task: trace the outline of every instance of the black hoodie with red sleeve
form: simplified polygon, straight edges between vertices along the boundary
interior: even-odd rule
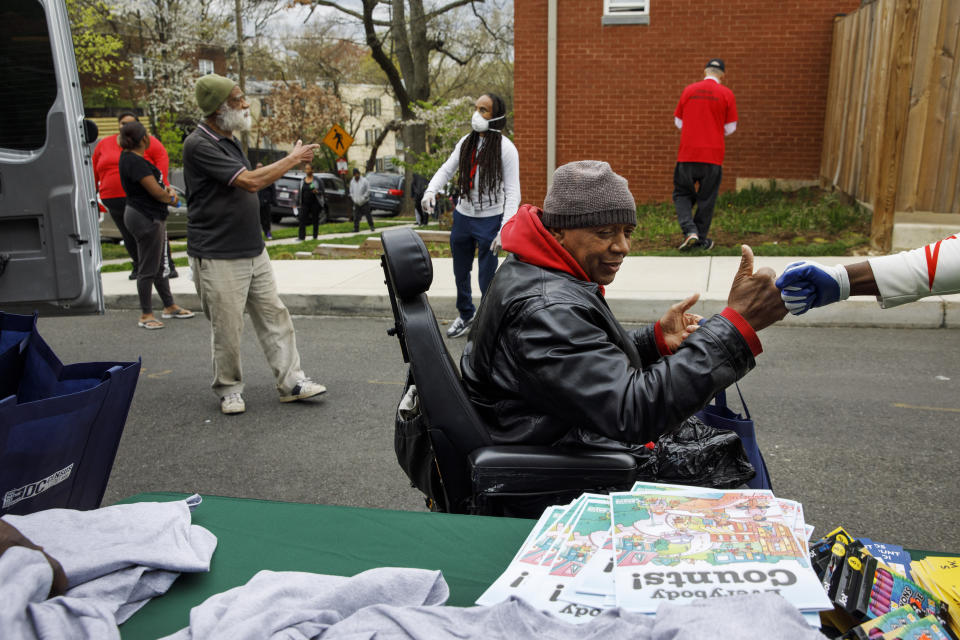
[[[525,204],[502,230],[503,248],[513,254],[503,262],[482,301],[461,360],[461,373],[470,398],[490,428],[494,443],[550,445],[578,441],[588,444],[604,438],[636,444],[654,441],[702,408],[718,392],[745,375],[755,364],[754,355],[761,350],[756,335],[736,313],[729,309],[709,319],[670,356],[653,325],[629,332],[616,321],[598,284],[590,282],[580,266],[543,226],[538,209]]]

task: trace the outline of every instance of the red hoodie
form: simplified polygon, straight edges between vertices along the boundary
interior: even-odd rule
[[[586,282],[591,281],[580,265],[567,250],[562,247],[542,223],[541,218],[542,211],[534,206],[524,203],[518,211],[504,226],[501,231],[501,239],[503,249],[516,255],[519,260],[532,265],[564,272]],[[756,333],[739,313],[727,306],[720,314],[731,321],[747,342],[755,357],[762,352],[762,346]],[[658,320],[654,326],[657,345],[661,355],[668,355],[672,353],[665,341],[660,323]],[[598,284],[601,295],[605,295],[604,287]]]

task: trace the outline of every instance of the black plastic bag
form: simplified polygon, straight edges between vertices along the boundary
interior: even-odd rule
[[[651,455],[638,458],[638,479],[649,478],[657,482],[726,489],[742,486],[757,474],[750,463],[739,436],[732,431],[710,427],[695,416],[685,421],[675,430],[661,437],[656,443]]]
[[[734,432],[709,426],[694,415],[685,421],[675,430],[662,436],[652,447],[648,444],[630,443],[614,440],[585,429],[574,429],[558,442],[559,445],[578,446],[630,453],[637,461],[636,480],[716,488],[732,488],[741,486],[754,477],[756,472],[750,462],[739,436]]]

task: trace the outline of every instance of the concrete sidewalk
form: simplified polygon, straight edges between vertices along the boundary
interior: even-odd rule
[[[607,301],[621,322],[652,322],[659,318],[670,305],[695,292],[702,293],[694,311],[705,316],[719,312],[724,306],[729,288],[739,263],[739,258],[723,256],[698,256],[694,257],[628,257],[613,284],[607,288]],[[374,316],[390,317],[392,313],[379,260],[327,259],[323,260],[281,260],[272,262],[281,297],[292,313],[300,315]],[[800,326],[862,326],[928,328],[960,328],[960,295],[933,297],[892,309],[882,310],[874,298],[858,296],[842,303],[811,311],[800,317],[788,316],[783,323]],[[434,281],[428,295],[438,319],[448,321],[456,317],[456,293],[451,259],[434,259]],[[128,272],[102,273],[106,307],[112,309],[139,309],[135,282],[128,279]],[[199,311],[198,297],[188,267],[180,267],[180,278],[169,281],[177,303]],[[761,258],[756,259],[755,267],[767,266],[779,273],[791,262],[800,258]],[[820,257],[817,261],[829,265],[862,261],[855,257]],[[475,303],[479,305],[479,289],[474,268],[473,285]],[[155,309],[159,309],[159,299],[155,297]]]

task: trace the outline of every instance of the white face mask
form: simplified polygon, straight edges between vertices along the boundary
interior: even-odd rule
[[[471,125],[473,130],[479,133],[483,133],[489,131],[489,122],[496,120],[503,119],[505,116],[501,116],[488,120],[481,115],[478,111],[474,111],[471,120]],[[496,129],[492,131],[499,132]]]

